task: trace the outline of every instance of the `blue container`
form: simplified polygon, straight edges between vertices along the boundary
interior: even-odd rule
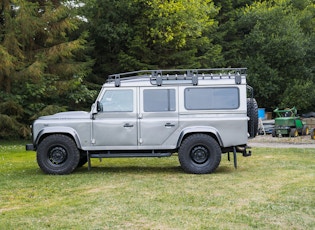
[[[258,118],[261,119],[265,119],[265,108],[258,108]]]

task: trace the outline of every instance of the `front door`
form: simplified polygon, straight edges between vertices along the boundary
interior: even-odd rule
[[[131,148],[137,145],[138,135],[137,137],[138,122],[136,96],[137,93],[136,88],[110,88],[106,89],[102,97],[99,102],[101,106],[100,111],[95,116],[93,122],[92,133],[93,137],[92,144],[97,147],[103,146],[99,149],[126,149]]]

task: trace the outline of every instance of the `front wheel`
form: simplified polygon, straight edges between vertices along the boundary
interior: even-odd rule
[[[69,137],[65,135],[58,134],[54,134],[47,137],[40,143],[37,152],[37,161],[39,166],[45,173],[50,174],[59,174],[59,175],[71,173],[78,165],[80,160],[80,153],[74,141]]]
[[[185,139],[181,145],[178,152],[179,161],[184,171],[188,173],[199,174],[203,174],[210,173],[214,172],[219,165],[221,160],[221,149],[219,145],[215,139],[208,135],[204,134],[193,134]]]

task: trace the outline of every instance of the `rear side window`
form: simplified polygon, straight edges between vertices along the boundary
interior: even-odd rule
[[[188,110],[210,110],[231,109],[237,109],[239,106],[239,89],[236,87],[209,87],[207,88],[189,88],[185,89],[185,108]]]
[[[144,108],[144,112],[157,112],[174,111],[176,110],[176,108],[175,89],[147,89],[143,91]]]

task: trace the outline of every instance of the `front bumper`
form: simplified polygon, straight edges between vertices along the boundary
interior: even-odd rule
[[[32,144],[26,144],[26,151],[35,151],[36,150],[34,145]]]

